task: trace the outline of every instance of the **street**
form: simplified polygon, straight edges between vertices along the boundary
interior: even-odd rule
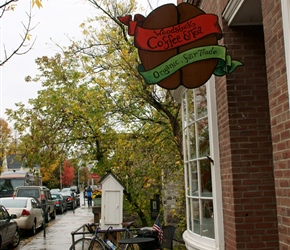
[[[44,230],[38,230],[38,233],[34,236],[30,236],[27,234],[21,234],[21,240],[17,250],[51,250],[60,249],[67,250],[71,245],[72,239],[71,232],[75,230],[83,224],[93,222],[93,218],[92,207],[89,208],[81,203],[81,207],[78,207],[75,211],[69,210],[62,214],[57,214],[56,219],[54,220],[50,220],[45,229],[46,234],[44,238]]]

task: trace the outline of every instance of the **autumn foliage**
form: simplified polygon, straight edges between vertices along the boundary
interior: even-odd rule
[[[71,162],[69,160],[65,160],[63,164],[62,178],[62,182],[63,186],[71,186],[74,178],[75,177],[74,170],[74,166],[72,166]]]

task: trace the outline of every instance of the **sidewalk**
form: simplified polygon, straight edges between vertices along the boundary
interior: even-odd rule
[[[30,242],[21,242],[17,249],[26,250],[50,250],[61,249],[66,250],[70,248],[72,241],[71,232],[75,230],[85,223],[93,222],[94,217],[92,212],[92,208],[84,207],[81,203],[81,207],[77,208],[74,213],[71,209],[62,215],[57,215],[54,221],[49,222],[50,225],[46,228],[46,237],[44,237],[43,230],[38,233],[34,236]]]

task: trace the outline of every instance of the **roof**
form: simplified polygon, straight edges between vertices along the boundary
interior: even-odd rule
[[[7,168],[9,169],[13,169],[18,170],[22,167],[24,163],[23,159],[23,155],[17,154],[11,154],[13,155],[9,155],[6,157],[7,161]]]
[[[108,171],[107,172],[107,173],[101,178],[99,182],[102,184],[109,176],[111,176],[124,188],[125,188],[124,186],[118,177],[110,170]]]
[[[2,172],[0,178],[22,178],[29,174],[27,171],[13,171],[15,170],[11,171],[12,170],[8,171]]]
[[[23,168],[24,169],[29,169],[29,168],[26,163],[27,163],[26,160],[25,156],[22,154],[13,154],[6,156],[7,168],[7,170],[19,170]],[[40,171],[40,166],[38,164],[34,164],[33,167],[33,169],[39,169]],[[0,161],[0,166],[4,165],[2,164],[4,163]]]

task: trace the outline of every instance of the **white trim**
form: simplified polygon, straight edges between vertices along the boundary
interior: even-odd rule
[[[244,2],[244,0],[233,0],[229,2],[226,7],[222,14],[222,17],[227,21],[229,26],[230,26],[233,20],[239,11]]]
[[[213,194],[214,199],[213,200],[215,211],[214,223],[215,225],[215,239],[216,249],[224,249],[224,233],[223,220],[222,203],[221,205],[222,195],[221,178],[220,169],[219,146],[218,131],[217,113],[216,102],[216,87],[215,78],[213,75],[208,82],[207,92],[208,108],[208,113],[210,114],[208,117],[208,121],[211,126],[209,126],[209,135],[213,143],[210,143],[210,147],[211,157],[214,161],[214,165],[212,167],[212,172],[214,172],[214,178],[212,178]]]
[[[183,233],[183,239],[185,242],[186,248],[189,250],[222,250],[222,248],[216,248],[214,243],[215,241],[214,239],[210,239],[204,240],[203,237],[198,237],[188,230]]]
[[[290,4],[289,0],[281,0],[282,19],[283,23],[284,43],[285,54],[286,66],[286,78],[288,86],[288,101],[289,99],[290,100],[290,16]],[[289,104],[290,106],[290,101]]]

